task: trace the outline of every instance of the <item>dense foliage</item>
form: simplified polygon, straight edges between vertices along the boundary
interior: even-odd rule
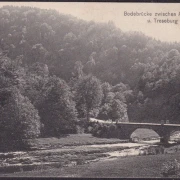
[[[92,135],[96,137],[107,138],[122,138],[124,134],[123,133],[116,125],[116,124],[111,123],[109,124],[104,124],[97,122],[98,123],[94,122],[96,123],[92,122],[94,123],[90,122],[92,123],[87,124],[86,128],[86,132],[91,133],[92,133]]]
[[[173,49],[180,51],[180,47],[178,43],[169,44],[154,40],[138,32],[123,33],[120,29],[116,28],[113,22],[105,23],[86,22],[69,15],[64,15],[52,10],[46,10],[28,7],[22,7],[4,6],[1,10],[0,29],[1,49],[12,58],[14,58],[18,55],[24,55],[23,62],[25,64],[32,64],[37,61],[45,63],[48,65],[50,72],[68,81],[71,77],[74,66],[77,61],[81,61],[86,72],[91,72],[103,81],[107,81],[115,84],[121,81],[124,83],[132,83],[132,86],[136,84],[142,65],[149,63],[157,63],[163,58],[164,54]]]
[[[106,120],[111,119],[115,121],[159,122],[163,119],[168,120],[172,123],[179,123],[180,113],[180,43],[169,43],[158,41],[139,32],[130,32],[124,33],[111,22],[105,23],[86,22],[69,15],[61,14],[53,10],[46,10],[29,7],[21,7],[5,6],[0,9],[0,92],[11,92],[11,101],[6,101],[2,95],[0,100],[2,116],[6,117],[8,110],[17,107],[23,115],[18,116],[21,123],[21,117],[26,118],[28,130],[25,127],[22,132],[27,130],[27,134],[21,133],[22,137],[29,138],[34,137],[39,134],[39,127],[42,135],[52,136],[67,132],[76,132],[77,117],[82,118],[96,117]],[[23,105],[17,105],[16,101],[19,98]],[[17,118],[10,118],[14,124]],[[39,120],[42,124],[40,129]],[[30,128],[34,129],[32,134]]]
[[[34,138],[38,137],[40,133],[40,129],[41,125],[40,120],[38,113],[38,112],[31,103],[27,97],[23,97],[20,93],[18,89],[14,88],[10,88],[8,89],[1,89],[0,94],[1,99],[0,112],[0,127],[1,131],[0,132],[1,150],[12,149],[16,147],[19,149],[26,148],[27,145],[26,145],[24,140],[28,138]]]
[[[75,124],[77,119],[76,118],[77,114],[76,113],[75,104],[73,100],[72,99],[72,95],[70,91],[69,87],[65,82],[65,81],[58,78],[54,76],[55,77],[50,77],[47,84],[46,83],[45,92],[41,95],[43,96],[43,100],[39,103],[38,108],[42,123],[44,124],[43,133],[44,135],[49,136],[57,136],[61,134],[68,133],[76,133],[75,128],[76,130]]]
[[[96,117],[98,113],[98,109],[100,104],[101,104],[102,95],[102,90],[100,82],[98,79],[92,76],[84,76],[83,78],[79,79],[78,83],[77,81],[75,97],[76,101],[76,106],[79,112],[80,117],[81,116],[85,116],[87,120],[88,121],[90,117],[90,114]]]
[[[172,161],[166,161],[166,162],[162,164],[161,171],[161,175],[162,173],[163,177],[173,177],[178,178],[180,174],[179,173],[180,166],[179,162],[175,159]]]

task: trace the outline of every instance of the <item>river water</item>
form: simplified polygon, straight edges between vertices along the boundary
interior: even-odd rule
[[[106,144],[86,145],[67,147],[56,149],[51,149],[28,152],[20,152],[4,153],[0,153],[0,157],[2,157],[1,164],[1,171],[7,171],[3,168],[11,167],[15,167],[19,166],[19,169],[11,170],[13,172],[20,171],[20,168],[24,168],[24,166],[28,166],[25,170],[32,170],[36,168],[36,166],[43,166],[48,165],[53,166],[61,162],[63,162],[63,158],[66,160],[71,157],[80,157],[79,159],[74,160],[69,159],[69,163],[61,166],[73,166],[78,165],[78,160],[84,158],[82,164],[84,164],[99,161],[107,161],[116,159],[119,157],[137,156],[154,155],[159,154],[174,153],[180,150],[180,145],[176,145],[166,148],[161,145],[158,145],[159,139],[155,140],[147,141],[142,141],[134,143],[124,143]],[[26,160],[31,160],[30,164],[26,164]],[[90,156],[93,156],[93,158],[89,159]],[[21,163],[23,162],[25,161],[25,164]]]
[[[167,154],[174,153],[180,151],[180,145],[176,145],[169,147],[164,147],[161,145],[159,145],[155,144],[159,142],[159,140],[152,140],[150,141],[144,141],[137,143],[125,143],[113,144],[95,145],[89,145],[92,147],[111,147],[113,146],[124,147],[125,149],[117,151],[112,151],[104,153],[104,154],[108,155],[107,157],[103,157],[98,159],[99,160],[92,160],[95,161],[104,161],[117,159],[119,157],[137,156],[151,155],[162,154]],[[173,144],[173,142],[168,142],[171,144]]]

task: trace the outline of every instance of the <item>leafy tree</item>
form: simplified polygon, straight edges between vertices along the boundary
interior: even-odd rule
[[[69,87],[64,80],[61,80],[61,79],[54,76],[50,77],[48,82],[45,86],[44,89],[44,93],[41,95],[43,96],[37,107],[39,109],[39,113],[41,117],[41,120],[44,125],[44,128],[43,135],[48,136],[57,136],[61,134],[71,133],[75,132],[76,128],[76,117],[77,115],[74,102],[72,99],[72,95]]]
[[[40,134],[40,130],[41,126],[40,119],[38,112],[31,103],[27,97],[22,96],[17,88],[5,88],[0,90],[0,125],[1,148],[5,150],[8,146],[8,150],[12,148],[18,149],[21,148],[26,148],[22,145],[25,145],[24,142],[25,139],[34,138],[38,137]]]
[[[169,51],[168,54],[168,58],[173,58],[174,56],[178,56],[179,55],[179,51],[177,49],[173,49]]]
[[[77,108],[79,111],[83,111],[88,121],[90,117],[90,113],[93,109],[97,109],[101,103],[102,97],[102,90],[100,82],[96,77],[92,76],[86,76],[82,78],[77,85],[76,90],[76,96],[75,94],[76,100]]]
[[[107,103],[106,103],[102,105],[100,109],[100,111],[98,117],[100,119],[107,120],[111,119],[111,112],[112,108],[111,110],[111,104]]]
[[[111,90],[112,87],[111,86],[108,82],[106,82],[101,85],[103,93],[102,105],[103,104],[106,102],[108,94]]]
[[[3,56],[1,57],[0,58],[0,88],[2,88],[14,86],[18,84],[17,77],[18,75],[16,70],[17,70],[10,58],[8,58],[4,56]]]
[[[78,78],[78,79],[82,77],[84,75],[83,70],[83,66],[81,61],[77,61],[75,64],[74,69],[75,73],[74,71],[74,76]]]
[[[120,84],[116,84],[116,85],[112,87],[112,91],[115,92],[122,92],[128,89],[126,85],[122,83],[118,83]]]
[[[72,78],[71,78],[69,83],[68,83],[74,93],[75,86],[77,85],[77,84],[80,78],[81,79],[84,75],[82,62],[81,61],[77,61],[76,63],[75,61],[74,69],[72,73]]]
[[[113,121],[122,121],[120,122],[128,121],[127,114],[127,109],[126,104],[119,100],[117,100],[115,99],[112,104],[111,109],[112,109],[111,112],[111,117]]]
[[[127,104],[131,103],[135,101],[135,97],[132,90],[128,90],[124,92],[123,91],[124,98],[125,96],[126,102]]]
[[[37,61],[41,62],[45,61],[45,57],[47,53],[47,50],[41,45],[43,44],[36,44],[32,46],[32,55],[34,59],[34,62],[39,62]]]
[[[35,106],[38,104],[38,100],[39,102],[42,98],[42,94],[44,91],[44,87],[48,81],[49,76],[49,72],[48,68],[46,64],[40,63],[36,62],[38,63],[35,63],[31,66],[28,69],[26,73],[25,79],[24,92]]]

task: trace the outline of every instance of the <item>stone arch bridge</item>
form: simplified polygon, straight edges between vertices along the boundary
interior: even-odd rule
[[[130,139],[131,134],[137,129],[140,128],[150,129],[155,131],[160,137],[161,142],[164,143],[168,143],[170,136],[173,132],[180,131],[180,124],[167,124],[149,123],[141,123],[123,122],[118,122],[114,123],[113,121],[113,124],[116,124],[120,131],[120,137],[123,139]],[[100,119],[100,123],[107,124],[112,124],[112,122],[102,121]],[[97,119],[96,121],[98,121]]]
[[[131,135],[136,129],[141,128],[150,129],[155,131],[160,137],[162,143],[168,143],[171,134],[177,131],[180,131],[180,124],[165,124],[149,123],[128,123],[118,122],[116,124],[122,133],[123,138],[125,139],[129,139]]]

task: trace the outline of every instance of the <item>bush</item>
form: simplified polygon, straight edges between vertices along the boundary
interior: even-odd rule
[[[179,176],[179,173],[180,165],[176,159],[173,161],[168,161],[163,164],[161,169],[161,173],[164,177],[175,176],[173,175]]]
[[[96,137],[98,136],[98,133],[97,133],[100,127],[99,124],[95,124],[93,127],[92,131],[92,135]]]
[[[109,132],[112,132],[116,130],[117,129],[116,125],[112,124],[110,124],[109,128]]]
[[[79,135],[80,134],[84,133],[84,128],[78,125],[76,127],[76,131]]]
[[[93,127],[92,126],[88,126],[86,133],[87,132],[88,133],[92,133]]]
[[[98,123],[93,126],[91,131],[93,136],[97,137],[110,138],[119,138],[119,130],[115,124],[111,124],[107,125],[108,124],[102,124]]]

